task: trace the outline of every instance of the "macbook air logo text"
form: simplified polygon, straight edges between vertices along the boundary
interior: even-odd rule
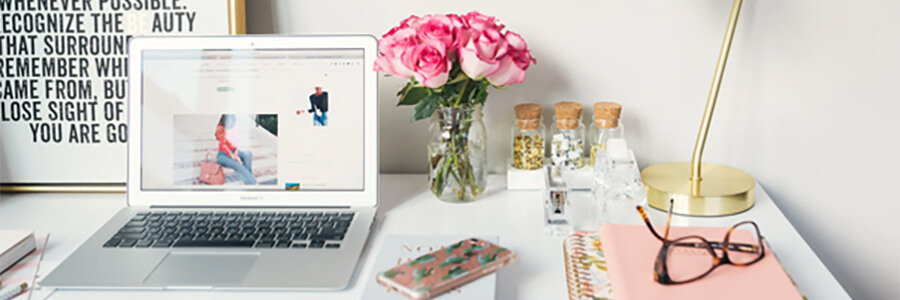
[[[262,200],[262,197],[258,196],[240,196],[240,200],[253,201],[258,200]]]

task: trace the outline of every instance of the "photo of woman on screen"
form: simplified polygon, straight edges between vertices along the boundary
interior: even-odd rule
[[[208,114],[174,114],[173,119],[174,126],[173,131],[171,183],[175,186],[198,186],[208,188],[227,186],[276,186],[278,182],[278,114],[234,114],[210,113]]]
[[[313,116],[313,126],[327,126],[328,98],[328,92],[323,90],[322,86],[315,86],[315,92],[309,95],[309,102],[311,108],[305,111]],[[303,110],[296,110],[298,115],[304,112]]]
[[[252,153],[247,150],[238,150],[237,145],[241,144],[239,138],[232,133],[237,132],[233,130],[236,119],[234,115],[222,114],[219,120],[215,133],[215,137],[219,143],[218,147],[217,162],[224,167],[233,169],[244,184],[249,185],[256,185],[257,181],[252,172]]]

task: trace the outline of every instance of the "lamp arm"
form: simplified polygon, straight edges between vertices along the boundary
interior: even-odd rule
[[[735,29],[743,0],[734,0],[730,14],[729,20],[717,63],[713,80],[709,93],[700,129],[698,134],[693,153],[692,160],[691,180],[692,186],[692,194],[698,195],[700,191],[701,171],[701,162],[704,148],[708,132],[724,72],[733,38]]]

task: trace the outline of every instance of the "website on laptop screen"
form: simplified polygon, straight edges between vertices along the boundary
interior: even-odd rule
[[[141,185],[143,190],[338,190],[362,190],[364,185],[364,109],[364,77],[363,50],[342,49],[290,50],[148,50],[143,52],[142,68]]]

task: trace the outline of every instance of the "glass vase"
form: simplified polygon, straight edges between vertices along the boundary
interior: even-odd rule
[[[485,127],[482,118],[482,105],[459,107],[441,107],[437,108],[431,120],[428,148],[429,166],[429,179],[430,189],[435,196],[444,201],[451,202],[468,202],[478,199],[484,192],[486,185],[486,148],[487,144]]]

